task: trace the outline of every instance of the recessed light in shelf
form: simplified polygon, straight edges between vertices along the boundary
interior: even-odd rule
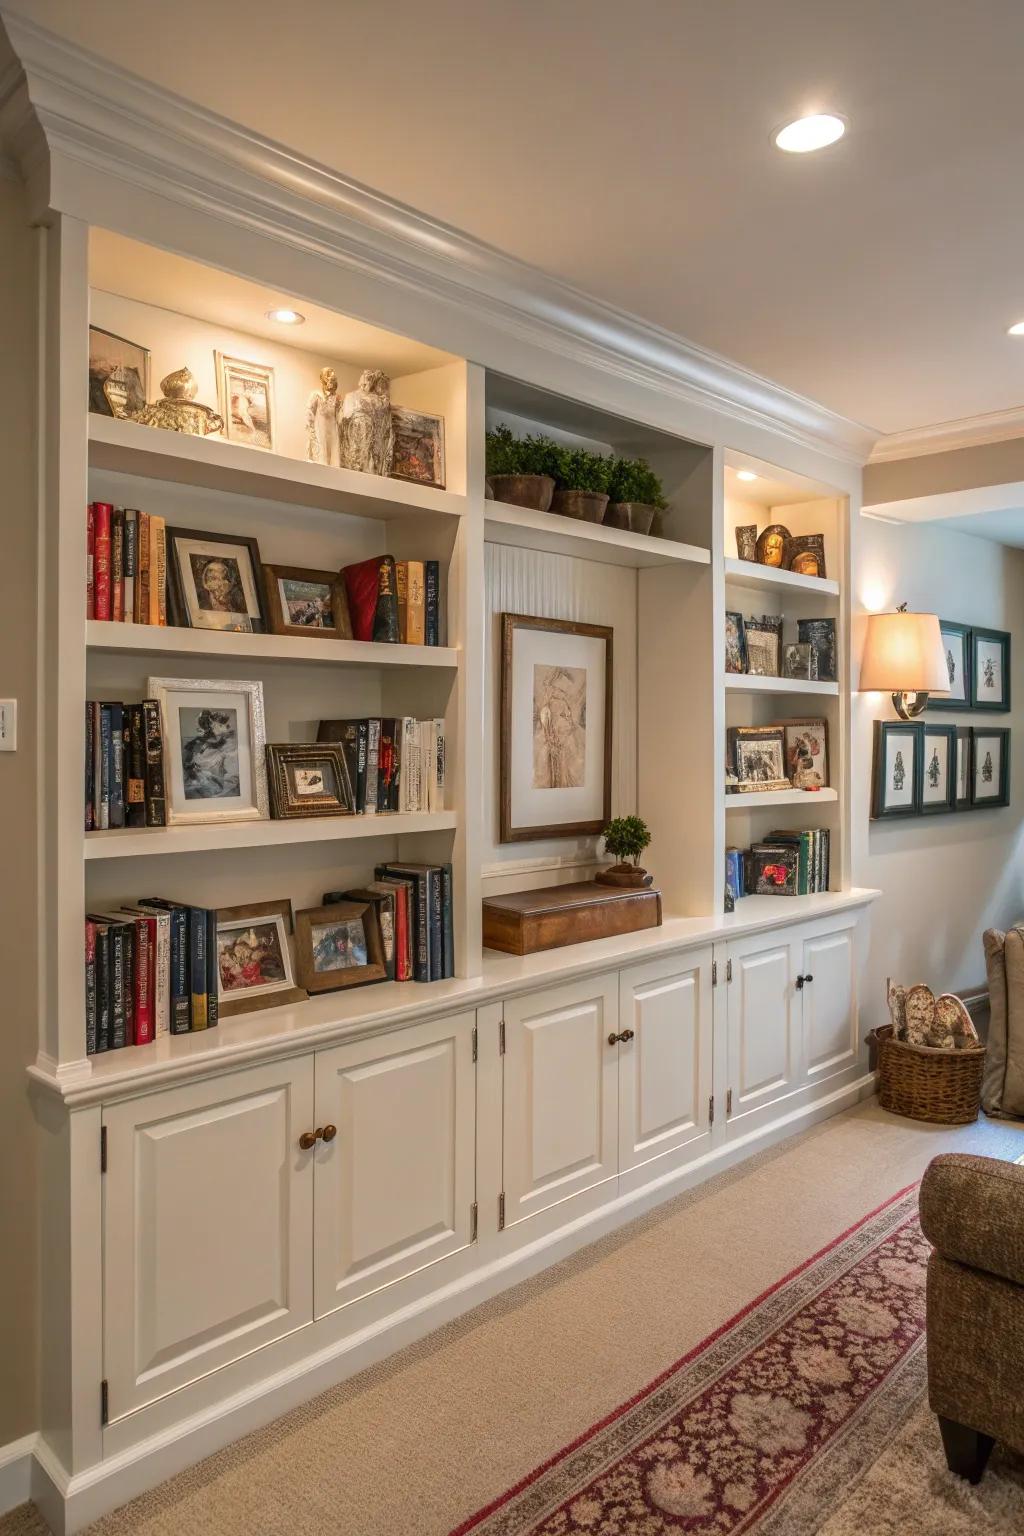
[[[268,310],[265,317],[280,324],[292,326],[304,323],[305,316],[291,308],[284,307]]]
[[[756,481],[759,477],[755,472],[745,469],[736,471],[736,478],[741,481],[748,482]]]
[[[846,133],[846,124],[843,118],[831,113],[816,113],[799,118],[783,126],[774,133],[773,140],[777,148],[788,153],[804,154],[821,149],[839,140]]]

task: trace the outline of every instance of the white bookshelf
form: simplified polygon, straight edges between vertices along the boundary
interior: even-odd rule
[[[347,640],[323,640],[300,637],[239,633],[91,620],[86,624],[86,645],[90,652],[113,654],[123,653],[152,658],[169,656],[236,659],[240,662],[269,660],[305,664],[337,666],[458,670],[459,653],[456,647],[399,645]]]
[[[725,578],[728,585],[764,592],[775,592],[790,596],[795,594],[835,598],[840,595],[840,585],[836,580],[803,575],[793,572],[764,566],[732,557],[726,557],[724,561]]]
[[[835,698],[839,696],[840,686],[838,682],[789,678],[726,672],[723,679],[726,691],[731,693],[748,694],[806,695]]]
[[[709,549],[668,539],[635,533],[554,514],[488,500],[485,504],[485,537],[491,542],[641,569],[679,563],[709,565],[711,557]]]
[[[822,804],[835,804],[838,800],[838,790],[829,786],[810,792],[798,789],[770,790],[738,794],[725,792],[725,812],[748,812],[768,807],[799,806],[806,810]]]
[[[102,860],[187,854],[220,853],[234,849],[337,842],[451,830],[458,824],[455,811],[425,813],[383,813],[375,815],[329,816],[275,820],[254,819],[235,823],[172,826],[163,828],[122,828],[84,833],[86,860]]]

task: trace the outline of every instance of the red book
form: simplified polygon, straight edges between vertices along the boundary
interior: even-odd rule
[[[344,567],[342,571],[348,598],[353,637],[357,640],[398,643],[400,637],[396,569],[395,559],[388,554]]]
[[[95,619],[95,591],[94,572],[95,550],[95,517],[93,504],[88,505],[87,516],[87,619]]]
[[[385,882],[393,886],[395,894],[395,976],[397,981],[409,981],[412,977],[412,963],[410,945],[410,882],[398,880]]]
[[[155,958],[157,922],[155,917],[142,917],[131,915],[135,927],[134,1004],[134,1044],[141,1045],[153,1040],[155,1032]]]
[[[93,504],[94,522],[94,606],[96,619],[109,621],[112,616],[111,565],[111,516],[114,508],[109,503],[97,502]]]

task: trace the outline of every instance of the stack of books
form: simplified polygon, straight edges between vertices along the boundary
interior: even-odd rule
[[[785,896],[815,894],[828,891],[830,887],[830,833],[828,829],[774,831],[745,851],[731,848],[726,851],[726,890],[736,899],[743,895],[766,894]]]
[[[375,867],[375,883],[394,890],[394,979],[427,982],[454,976],[453,884],[451,864],[435,865],[405,862],[390,862]]]
[[[182,1034],[218,1025],[217,911],[187,906],[160,898],[149,898],[110,912],[87,913],[85,928],[86,1053],[95,1054],[127,1046],[147,1044],[163,1033]]]
[[[381,555],[343,568],[341,573],[345,584],[353,638],[362,641],[427,645],[440,645],[440,568],[438,560],[395,560],[391,555]]]
[[[161,827],[167,824],[161,715],[157,700],[145,700],[140,704],[85,701],[85,831],[127,827]]]
[[[118,508],[104,501],[89,504],[87,518],[87,619],[160,625],[167,625],[167,549],[165,519],[136,509]]]
[[[410,717],[374,717],[320,721],[317,741],[340,743],[343,749],[354,794],[356,814],[382,814],[392,812],[431,812],[445,809],[445,728],[443,719],[420,720]]]

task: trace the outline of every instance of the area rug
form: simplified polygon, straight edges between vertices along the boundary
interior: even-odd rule
[[[809,1536],[830,1529],[855,1485],[890,1446],[920,1403],[925,1389],[925,1277],[929,1248],[917,1221],[917,1185],[894,1196],[765,1293],[626,1403],[450,1535],[464,1536],[665,1536],[685,1530],[715,1536]],[[1024,1489],[1010,1485],[1011,1519],[1024,1513]],[[933,1433],[934,1421],[924,1416],[917,1434]],[[850,1531],[867,1529],[863,1514]]]

